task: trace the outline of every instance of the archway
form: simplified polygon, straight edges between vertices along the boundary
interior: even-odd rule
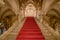
[[[36,17],[36,9],[34,5],[33,4],[29,4],[26,6],[25,13],[25,17]]]

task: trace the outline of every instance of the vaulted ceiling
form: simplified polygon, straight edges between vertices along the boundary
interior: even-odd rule
[[[22,6],[22,4],[27,5],[30,3],[34,3],[32,4],[37,5],[39,4],[40,7],[41,5],[41,1],[43,0],[19,0],[19,5]]]
[[[18,8],[19,9],[17,6],[22,7],[22,5],[25,5],[25,6],[28,5],[29,3],[33,3],[33,5],[35,5],[37,8],[38,6],[42,8],[42,5],[44,5],[43,2],[46,3],[46,1],[48,2],[49,5],[50,0],[0,0],[0,10],[1,10],[1,6],[3,8],[2,6],[4,6],[6,3],[8,6],[6,7],[7,9],[9,8],[12,9],[12,8],[10,8],[10,7],[13,7],[16,12],[17,9],[14,8]],[[60,8],[59,4],[60,5],[60,0],[54,0],[54,2],[51,4],[51,7],[50,7],[52,10],[53,8],[59,11],[59,8]],[[17,4],[14,6],[14,2]],[[15,1],[13,2],[13,1]],[[9,3],[9,2],[11,2]],[[37,6],[37,5],[39,5]],[[7,7],[9,7],[7,8]],[[13,4],[13,5],[12,4]]]

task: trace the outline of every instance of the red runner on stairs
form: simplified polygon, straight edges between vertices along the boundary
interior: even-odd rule
[[[45,39],[41,31],[34,18],[32,17],[27,17],[27,18],[23,26],[16,39],[17,40],[45,40]]]

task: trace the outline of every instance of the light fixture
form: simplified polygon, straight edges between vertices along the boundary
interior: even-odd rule
[[[3,0],[0,0],[0,5],[5,5],[5,4]]]
[[[60,4],[60,2],[57,3]]]

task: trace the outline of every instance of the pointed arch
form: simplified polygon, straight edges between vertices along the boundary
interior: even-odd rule
[[[16,16],[16,14],[10,9],[5,10],[2,14],[1,17],[1,18],[5,18],[7,16]]]
[[[30,3],[30,4],[27,5],[25,9],[25,17],[31,16],[35,17],[36,15],[36,9],[34,5]]]

